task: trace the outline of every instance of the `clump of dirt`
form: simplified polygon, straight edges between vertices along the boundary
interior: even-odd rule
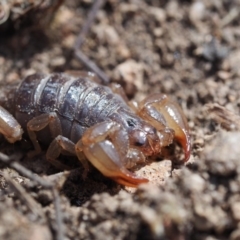
[[[174,174],[173,178],[168,180],[164,186],[160,187],[152,185],[143,185],[132,195],[120,190],[119,195],[111,196],[106,193],[95,195],[87,203],[82,206],[79,216],[81,220],[80,226],[82,235],[86,238],[100,239],[107,235],[112,237],[111,239],[153,239],[204,239],[207,237],[212,237],[212,239],[238,239],[240,236],[238,227],[240,219],[239,213],[240,185],[239,149],[233,144],[240,140],[240,133],[233,133],[219,132],[209,144],[203,152],[200,160],[188,165],[187,167]]]
[[[179,169],[176,164],[183,154],[176,148],[162,151],[171,152],[163,162],[157,161],[141,169],[136,173],[151,179],[150,183],[141,186],[136,190],[119,186],[93,169],[85,180],[82,176],[83,171],[81,167],[68,173],[58,171],[50,166],[43,155],[30,160],[26,158],[27,151],[26,142],[12,146],[1,140],[0,150],[7,155],[0,155],[1,164],[0,179],[0,194],[1,206],[0,211],[1,239],[33,239],[35,235],[40,239],[208,239],[227,239],[236,240],[240,238],[240,202],[239,125],[240,88],[239,53],[239,1],[181,1],[177,0],[163,1],[148,0],[136,1],[132,0],[116,1],[108,0],[98,12],[96,19],[82,46],[81,50],[91,59],[115,82],[122,84],[128,96],[138,101],[153,93],[160,92],[167,94],[180,104],[188,120],[191,132],[192,152],[189,162]],[[34,2],[26,0],[17,1],[11,0],[0,4],[0,48],[0,98],[7,98],[5,89],[19,83],[22,78],[32,73],[77,70],[86,70],[86,66],[74,57],[73,50],[77,35],[84,24],[93,1],[38,1]],[[33,171],[38,175],[26,175],[26,169]],[[18,236],[16,229],[22,229]]]

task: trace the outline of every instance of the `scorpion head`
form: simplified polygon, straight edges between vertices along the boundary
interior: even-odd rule
[[[126,130],[127,130],[129,138],[129,143],[132,148],[136,148],[140,150],[145,156],[149,156],[157,154],[160,152],[161,148],[160,137],[159,139],[158,133],[155,127],[152,126],[148,123],[140,118],[135,116],[136,115],[132,116],[129,112],[126,116],[122,112],[121,119],[119,119]]]
[[[138,116],[129,112],[122,110],[120,114],[116,117],[116,121],[120,123],[124,127],[128,133],[129,141],[131,148],[136,148],[142,152],[146,156],[156,155],[161,152],[161,148],[170,145],[174,140],[178,141],[183,148],[185,153],[185,161],[189,160],[190,154],[190,140],[188,126],[187,121],[181,109],[178,104],[170,99],[165,95],[158,95],[153,95],[153,99],[149,98],[146,102],[141,103],[138,113]]]
[[[131,130],[129,135],[130,145],[135,148],[137,148],[141,151],[142,151],[145,156],[149,156],[158,154],[160,152],[161,148],[160,140],[158,136],[157,131],[156,129],[145,122],[139,122],[137,127],[132,129]]]

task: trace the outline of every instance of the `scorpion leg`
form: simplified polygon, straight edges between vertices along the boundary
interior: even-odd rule
[[[123,87],[119,84],[117,83],[111,83],[110,86],[109,86],[114,93],[120,95],[124,101],[128,104],[129,101],[125,92],[124,91]]]
[[[123,88],[120,84],[116,83],[112,83],[108,86],[111,88],[112,92],[118,95],[120,95],[120,96],[129,107],[136,113],[138,109],[137,106],[137,102],[133,100],[129,101],[129,100]]]
[[[47,160],[53,165],[59,169],[65,170],[69,170],[70,169],[69,166],[66,165],[62,163],[58,160],[56,159],[61,155],[59,154],[69,153],[72,155],[76,155],[75,150],[75,145],[72,141],[65,137],[61,135],[58,135],[51,143],[47,151],[46,156]]]
[[[45,127],[49,126],[50,131],[53,138],[57,137],[58,135],[62,135],[62,131],[60,121],[55,112],[51,112],[53,113],[45,113],[31,119],[27,124],[27,129],[29,137],[33,144],[35,150],[29,153],[29,157],[32,157],[40,153],[41,152],[41,148],[39,143],[37,139],[37,136],[35,132],[37,132],[44,129]]]
[[[132,166],[134,161],[138,162],[144,161],[144,156],[140,152],[136,152],[135,149],[129,149],[129,145],[127,132],[117,123],[109,120],[95,125],[87,130],[84,134],[81,140],[77,143],[75,147],[77,156],[82,150],[86,156],[91,163],[104,175],[110,178],[123,185],[135,187],[141,183],[148,182],[148,180],[137,176],[133,172],[128,171],[126,167]]]
[[[144,119],[153,125],[160,133],[160,138],[162,141],[162,145],[165,146],[170,144],[173,138],[179,142],[183,148],[185,153],[185,161],[189,160],[190,154],[190,140],[189,129],[187,121],[185,116],[182,110],[178,104],[163,94],[154,94],[142,101],[139,105],[139,110],[138,114]]]
[[[21,140],[23,132],[23,131],[21,127],[18,123],[16,119],[6,110],[2,107],[0,105],[0,133],[2,133],[7,140],[11,143],[13,143],[16,141]]]

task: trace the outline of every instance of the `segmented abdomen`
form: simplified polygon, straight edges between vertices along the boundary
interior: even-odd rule
[[[92,81],[86,77],[75,77],[64,74],[55,73],[50,75],[38,74],[31,75],[24,80],[16,91],[15,100],[15,117],[25,129],[28,121],[32,119],[32,117],[45,113],[56,112],[60,119],[63,130],[63,135],[75,141],[75,139],[79,138],[85,129],[86,128],[104,120],[119,108],[125,106],[124,102],[107,87],[99,85]]]

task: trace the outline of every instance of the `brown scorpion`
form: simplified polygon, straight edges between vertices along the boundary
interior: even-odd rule
[[[54,165],[59,168],[66,168],[64,164],[57,160],[60,154],[69,153],[78,157],[87,172],[89,168],[88,161],[104,175],[123,185],[135,187],[141,183],[149,181],[127,170],[139,163],[145,162],[145,157],[159,154],[162,148],[177,140],[183,148],[185,153],[185,162],[190,157],[190,139],[187,121],[181,109],[176,102],[172,101],[165,94],[154,94],[148,97],[133,108],[120,94],[108,87],[96,83],[96,78],[92,72],[81,73],[78,77],[62,73],[44,74],[34,74],[25,78],[14,92],[9,95],[8,110],[0,106],[0,131],[9,142],[13,143],[17,140],[21,140],[23,132],[27,132],[35,150],[30,155],[41,153],[40,143],[50,144],[45,157]]]

